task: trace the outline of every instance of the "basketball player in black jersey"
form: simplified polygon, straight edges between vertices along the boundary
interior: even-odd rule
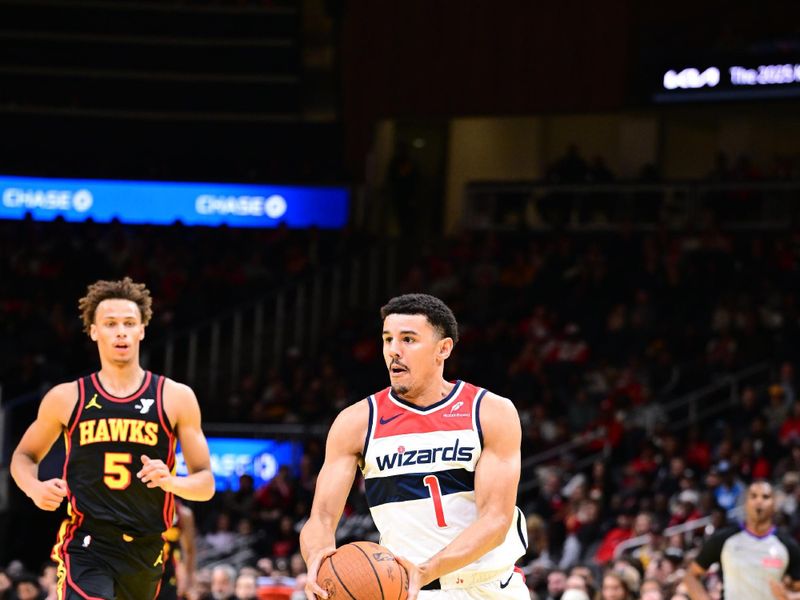
[[[11,472],[18,486],[43,510],[55,510],[67,498],[68,518],[61,527],[52,556],[58,562],[59,600],[149,600],[156,596],[164,567],[162,534],[173,524],[174,496],[197,501],[209,500],[214,492],[214,482],[197,400],[191,388],[142,369],[139,362],[139,347],[152,314],[150,294],[146,287],[127,278],[119,281],[99,281],[91,285],[79,304],[86,333],[97,343],[101,366],[100,371],[72,382],[55,386],[43,398],[37,417],[20,440],[11,460]],[[38,465],[59,436],[63,434],[67,453],[62,477],[43,481],[38,480]],[[174,476],[176,441],[180,442],[189,474],[185,477]]]

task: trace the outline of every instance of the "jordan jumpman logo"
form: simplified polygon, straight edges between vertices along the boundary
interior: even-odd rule
[[[97,393],[95,393],[89,403],[87,403],[85,407],[86,409],[91,408],[103,409],[102,408],[102,407],[97,401]]]

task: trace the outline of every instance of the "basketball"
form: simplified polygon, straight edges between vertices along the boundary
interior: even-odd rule
[[[335,553],[323,560],[317,575],[317,584],[326,591],[330,600],[406,600],[408,592],[408,575],[405,569],[388,549],[372,542],[360,541],[344,545],[338,548]]]

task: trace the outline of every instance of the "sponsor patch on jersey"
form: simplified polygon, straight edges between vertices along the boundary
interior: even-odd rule
[[[458,412],[464,405],[464,401],[459,401],[454,403],[448,412],[443,413],[442,416],[446,418],[459,417],[470,417],[472,412]]]
[[[155,403],[155,399],[141,398],[138,403],[133,407],[139,410],[140,414],[147,414],[152,405]]]
[[[769,568],[780,569],[784,567],[784,562],[781,558],[771,557],[766,557],[762,559],[762,567]]]

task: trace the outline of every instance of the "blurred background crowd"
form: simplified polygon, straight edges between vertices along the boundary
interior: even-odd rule
[[[447,378],[467,380],[512,399],[523,422],[523,462],[518,503],[527,517],[529,549],[520,562],[533,600],[686,600],[682,576],[706,536],[741,517],[746,485],[762,477],[775,485],[776,523],[800,540],[800,400],[798,393],[800,314],[800,161],[796,82],[743,96],[688,78],[676,91],[664,87],[664,71],[730,64],[800,64],[796,5],[780,1],[769,13],[737,2],[644,7],[618,0],[590,8],[510,1],[490,10],[412,0],[397,6],[363,0],[137,1],[0,0],[0,145],[0,175],[337,185],[349,190],[350,212],[345,228],[254,228],[133,225],[124,222],[0,220],[0,600],[55,598],[55,567],[47,558],[62,513],[42,514],[8,482],[8,453],[33,418],[41,395],[49,386],[96,370],[96,349],[82,332],[76,302],[93,280],[130,276],[152,290],[155,314],[142,349],[145,366],[192,385],[199,398],[207,435],[297,442],[301,452],[261,481],[242,471],[208,503],[186,505],[193,525],[182,524],[181,594],[192,600],[301,599],[305,573],[297,535],[309,512],[328,427],[339,410],[388,384],[381,356],[379,306],[404,292],[428,292],[445,300],[459,319],[460,341],[446,367]],[[338,542],[378,538],[357,478],[338,531]],[[714,567],[704,581],[712,599],[721,599],[721,573]],[[58,450],[42,470],[58,470]]]

